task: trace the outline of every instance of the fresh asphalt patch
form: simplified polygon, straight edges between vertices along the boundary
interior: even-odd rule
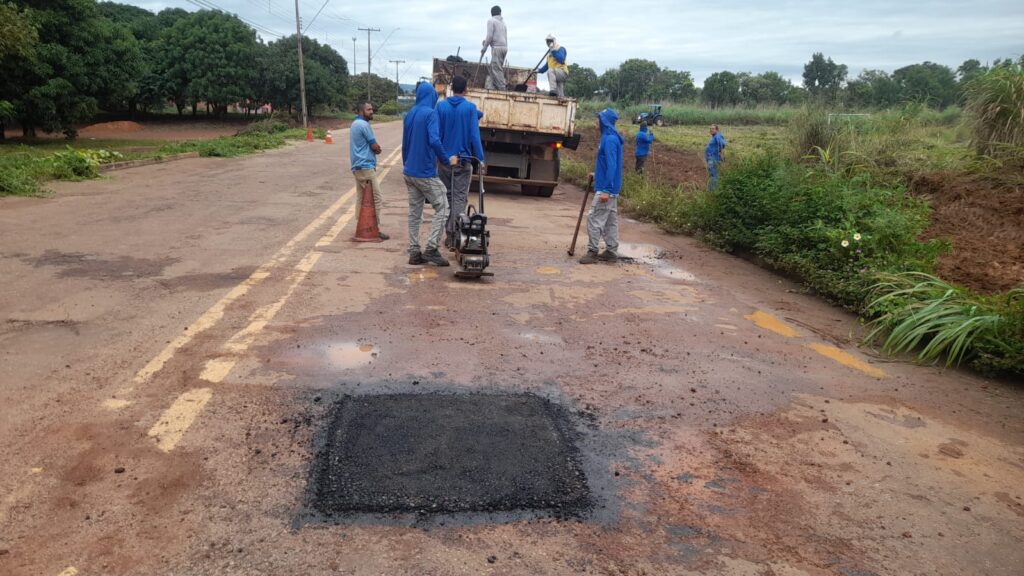
[[[309,507],[330,519],[358,514],[399,514],[436,515],[523,512],[565,518],[582,516],[593,504],[582,459],[576,446],[577,434],[567,410],[547,399],[531,394],[474,393],[470,394],[423,393],[398,393],[341,397],[327,412],[324,433],[310,472]]]

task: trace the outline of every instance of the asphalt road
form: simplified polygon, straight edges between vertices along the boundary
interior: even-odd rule
[[[384,151],[384,244],[350,243],[356,225],[345,130],[335,134],[336,145],[303,144],[239,159],[193,159],[127,170],[98,181],[58,184],[46,199],[0,199],[0,573],[17,575],[132,574],[772,574],[776,575],[1019,574],[1024,562],[1024,390],[1018,385],[876,356],[857,345],[862,332],[857,320],[757,266],[627,218],[622,224],[623,250],[635,262],[581,267],[566,255],[581,191],[562,185],[552,199],[526,198],[495,188],[489,198],[494,278],[457,282],[452,269],[406,265],[405,194],[399,162],[400,125],[376,126]],[[569,414],[575,453],[587,477],[592,506],[582,513],[364,514],[325,519],[309,512],[311,462],[324,443],[333,402],[371,394],[469,394],[479,392],[541,396]],[[513,451],[490,438],[473,462],[503,464]],[[392,451],[387,464],[404,476],[419,474]],[[451,453],[435,453],[434,466],[458,466]],[[370,466],[375,456],[360,451],[357,461]]]

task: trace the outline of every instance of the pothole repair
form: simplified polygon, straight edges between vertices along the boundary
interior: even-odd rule
[[[568,412],[549,401],[531,394],[390,394],[344,397],[328,413],[326,434],[311,471],[311,507],[328,517],[350,513],[424,513],[428,514],[538,511],[557,516],[578,516],[590,506],[590,494]]]

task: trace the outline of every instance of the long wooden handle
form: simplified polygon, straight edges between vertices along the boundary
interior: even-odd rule
[[[584,214],[588,203],[589,194],[593,187],[593,177],[590,177],[586,188],[578,219],[574,233],[571,245],[568,251],[568,256],[573,256],[578,237],[578,235],[582,220]]]

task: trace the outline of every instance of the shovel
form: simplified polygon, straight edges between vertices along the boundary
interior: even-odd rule
[[[528,88],[527,85],[530,79],[551,52],[550,47],[538,62],[533,68],[530,72],[526,78],[522,83],[518,84],[514,87],[514,91],[519,92],[526,92]]]

